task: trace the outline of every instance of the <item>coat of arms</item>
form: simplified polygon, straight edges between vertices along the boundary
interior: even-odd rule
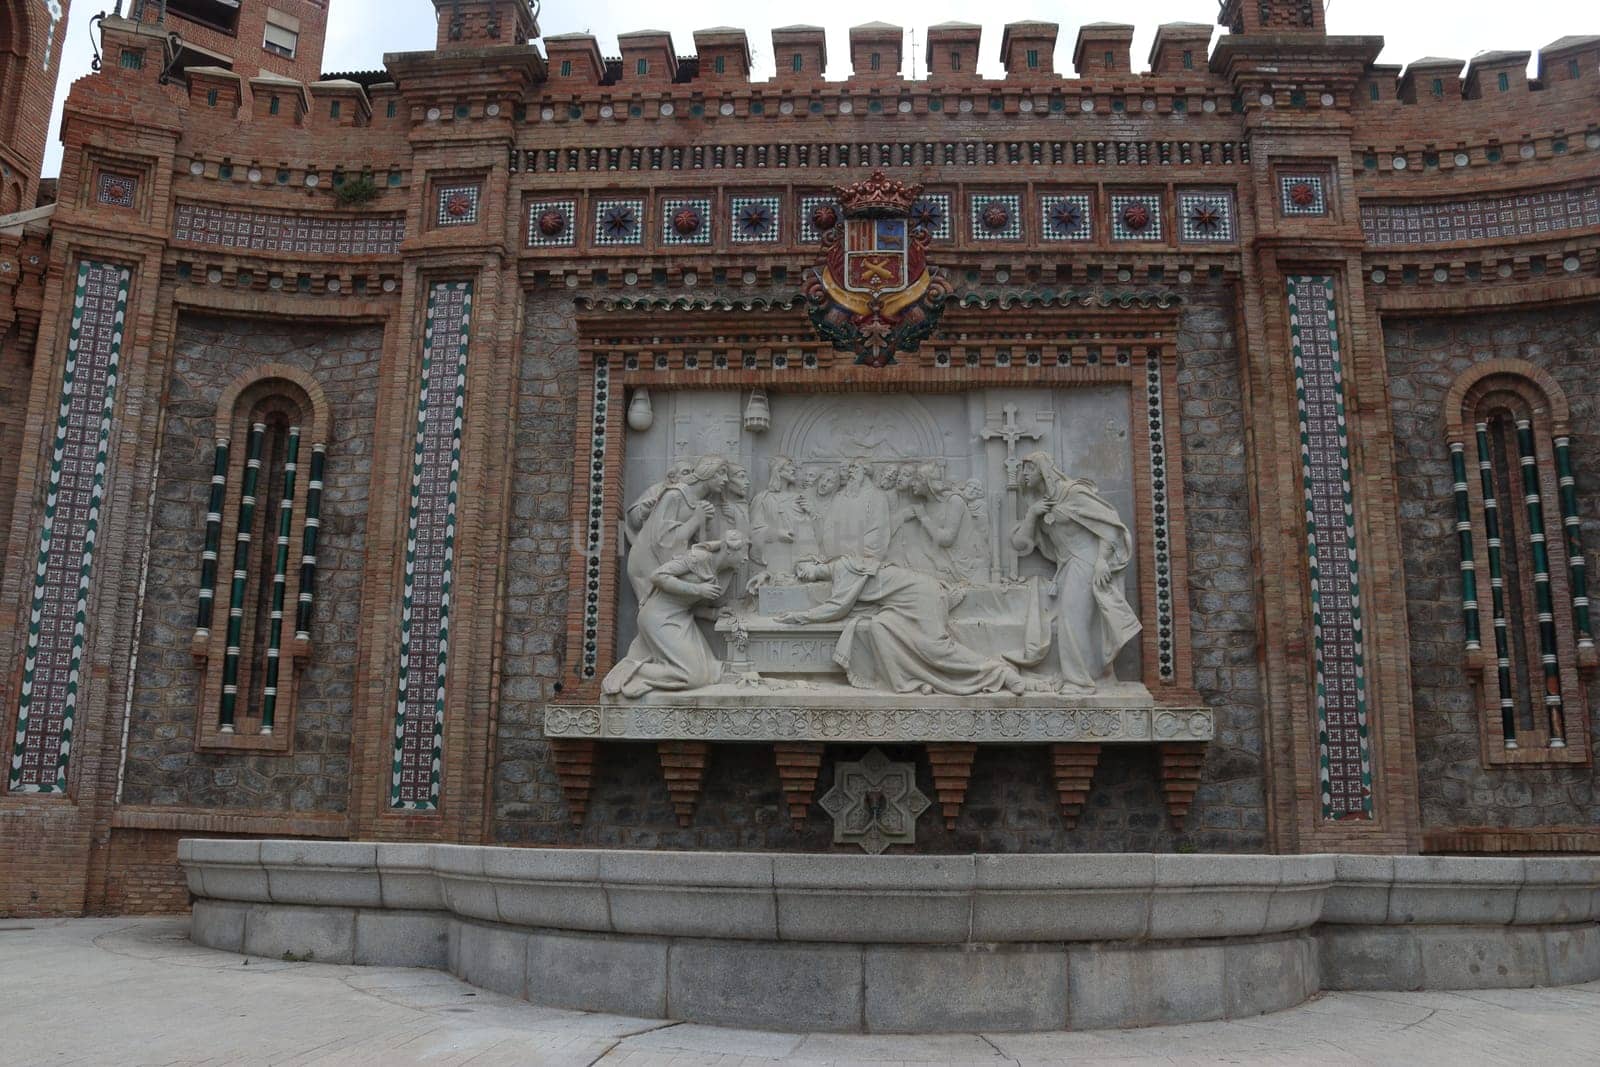
[[[840,350],[856,353],[858,364],[880,367],[894,363],[897,352],[914,352],[935,329],[952,290],[946,276],[926,263],[926,250],[932,238],[926,229],[913,225],[908,216],[922,189],[876,173],[854,185],[834,187],[840,210],[819,206],[812,220],[822,232],[823,264],[807,273],[805,291],[811,319],[819,334]]]

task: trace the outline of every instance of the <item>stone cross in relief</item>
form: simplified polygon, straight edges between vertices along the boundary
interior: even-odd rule
[[[1014,403],[1004,406],[1004,421],[1000,428],[988,427],[981,431],[981,436],[986,440],[1004,440],[1006,447],[1005,469],[1008,489],[1018,489],[1021,461],[1018,455],[1018,443],[1023,440],[1038,441],[1044,437],[1044,431],[1023,429],[1019,423],[1019,408]]]

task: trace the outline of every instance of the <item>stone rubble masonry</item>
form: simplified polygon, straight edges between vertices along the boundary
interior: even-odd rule
[[[202,316],[180,318],[169,383],[151,537],[148,584],[129,732],[123,800],[126,804],[293,813],[345,811],[349,790],[351,708],[358,651],[355,637],[363,606],[362,574],[381,333],[370,327],[308,326]],[[255,369],[275,365],[298,368],[320,383],[333,409],[322,508],[311,657],[299,682],[294,711],[292,754],[285,756],[196,750],[197,720],[217,710],[199,706],[200,669],[190,651],[195,619],[194,599],[208,501],[219,400],[226,389]],[[216,620],[224,618],[226,581],[221,582]],[[300,467],[309,470],[309,440]]]
[[[1446,394],[1460,375],[1475,365],[1493,359],[1524,359],[1552,375],[1571,407],[1573,461],[1580,484],[1584,542],[1592,560],[1600,537],[1600,414],[1600,302],[1561,308],[1392,319],[1385,322],[1385,349],[1391,374],[1391,406],[1398,444],[1396,474],[1405,549],[1405,580],[1410,624],[1422,820],[1426,828],[1495,827],[1524,830],[1545,826],[1592,827],[1600,818],[1600,804],[1591,767],[1484,767],[1480,759],[1480,700],[1467,674],[1462,625],[1460,559],[1454,540],[1455,517],[1451,500],[1452,473],[1446,439]],[[1600,693],[1591,687],[1585,715],[1600,728]],[[1481,595],[1487,599],[1486,570]]]
[[[1162,26],[1149,73],[1133,72],[1126,27],[1089,26],[1059,41],[1077,76],[1057,74],[1051,24],[1009,26],[1003,80],[978,77],[976,29],[935,28],[928,79],[900,79],[894,33],[869,26],[854,35],[848,80],[823,81],[821,31],[779,30],[775,76],[752,83],[743,31],[702,32],[681,64],[661,37],[624,37],[620,72],[589,35],[536,38],[530,8],[484,0],[441,1],[436,50],[388,55],[382,78],[317,80],[325,3],[282,0],[303,26],[293,63],[256,56],[261,5],[247,5],[237,38],[186,37],[236,61],[160,83],[165,31],[113,17],[100,26],[105,69],[73,86],[65,109],[59,201],[38,214],[6,215],[36,202],[53,72],[44,65],[43,3],[11,4],[29,25],[20,65],[0,46],[0,318],[0,737],[11,738],[78,260],[124,265],[133,275],[67,796],[0,796],[0,915],[169,910],[185,903],[173,859],[179,835],[825,852],[830,830],[817,809],[794,830],[770,747],[714,745],[690,827],[679,828],[653,745],[602,744],[588,818],[575,828],[540,723],[547,703],[574,698],[581,649],[571,647],[573,551],[588,530],[571,458],[590,447],[581,358],[605,341],[603,300],[791,300],[816,252],[795,225],[800,204],[877,170],[925,185],[949,210],[932,259],[956,281],[967,336],[933,339],[954,351],[1028,333],[1066,349],[1078,309],[1041,306],[1041,294],[1109,293],[1110,320],[1166,332],[1171,496],[1179,678],[1218,718],[1184,829],[1171,829],[1151,750],[1106,750],[1075,827],[1067,829],[1045,748],[980,750],[955,828],[925,816],[916,848],[933,854],[1113,851],[1371,852],[1599,850],[1592,765],[1482,769],[1457,641],[1459,602],[1437,400],[1467,362],[1507,354],[1549,368],[1574,400],[1579,491],[1594,551],[1600,456],[1591,434],[1600,230],[1585,213],[1478,238],[1471,204],[1508,196],[1568,205],[1595,182],[1600,38],[1567,37],[1541,50],[1532,82],[1521,52],[1386,68],[1375,37],[1328,37],[1300,0],[1248,0],[1223,9],[1238,27],[1215,43],[1191,25]],[[269,358],[296,363],[335,406],[317,622],[289,755],[202,750],[190,653],[212,406],[237,369]],[[1328,821],[1320,813],[1303,496],[1285,278],[1332,276],[1340,307],[1371,704],[1374,818]],[[440,808],[432,814],[389,810],[401,582],[425,295],[435,282],[475,283]],[[709,307],[661,314],[682,328],[677,353],[740,344],[736,313]],[[709,203],[706,243],[667,245],[658,210],[667,197]],[[599,201],[641,201],[646,217],[638,242],[593,242]],[[733,241],[733,199],[775,199],[780,240]],[[1134,240],[1109,217],[1113,195],[1157,208],[1162,240]],[[1227,238],[1198,239],[1177,208],[1197,195],[1231,213]],[[1052,240],[1041,212],[1068,196],[1088,205],[1085,239]],[[1019,206],[1003,236],[973,231],[974,197]],[[824,350],[818,388],[852,388],[857,370]],[[533,204],[565,210],[561,234],[530,237]],[[796,345],[810,344],[802,312],[764,310],[760,330],[781,316]],[[814,796],[863,748],[829,747]],[[916,761],[922,790],[935,792],[923,749],[906,745],[888,755]],[[892,370],[909,389],[941,374],[932,366]],[[1379,246],[1363,230],[1364,207],[1390,223]],[[176,232],[179,207],[214,233]],[[266,220],[276,229],[242,241],[238,227]]]

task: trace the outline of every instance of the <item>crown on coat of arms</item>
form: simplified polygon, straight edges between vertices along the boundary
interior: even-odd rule
[[[876,171],[864,180],[848,185],[834,187],[834,193],[845,217],[905,217],[923,191],[921,184],[910,184],[888,177],[881,171]]]

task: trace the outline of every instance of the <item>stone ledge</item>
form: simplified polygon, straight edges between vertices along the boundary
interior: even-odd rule
[[[579,740],[678,740],[754,742],[811,741],[858,743],[970,742],[995,744],[1209,742],[1215,735],[1215,712],[1204,707],[1102,706],[1065,705],[1020,701],[987,707],[973,700],[940,702],[940,698],[881,697],[865,708],[857,700],[832,702],[793,696],[780,700],[743,693],[729,700],[671,704],[646,702],[548,706],[543,717],[546,737]]]
[[[1114,1028],[1239,1017],[1290,1007],[1321,989],[1465,989],[1567,984],[1600,979],[1600,859],[1484,859],[1306,855],[983,855],[876,857],[828,854],[697,853],[185,839],[179,851],[196,897],[193,939],[225,951],[336,962],[442,967],[476,985],[557,1007],[718,1024],[874,1032]]]

